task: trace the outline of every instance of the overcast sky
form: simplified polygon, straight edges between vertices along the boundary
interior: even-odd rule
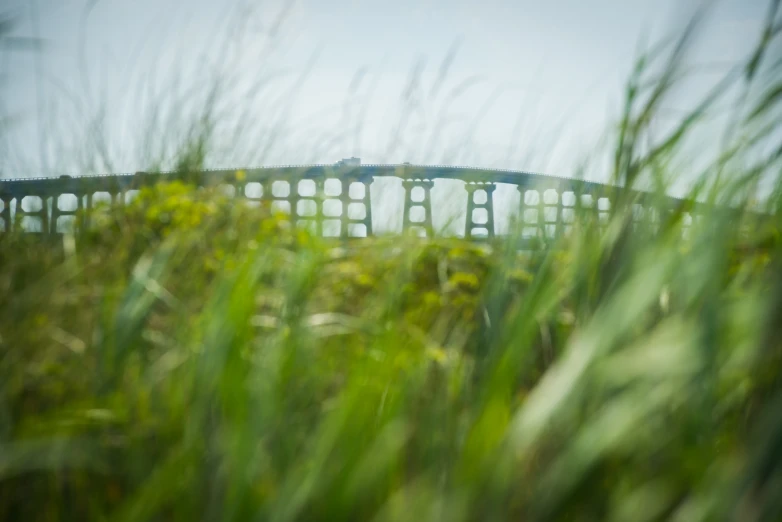
[[[4,51],[2,111],[13,118],[5,130],[4,177],[35,173],[52,174],[83,169],[129,171],[144,168],[179,128],[192,121],[192,109],[204,107],[205,97],[220,77],[217,118],[224,124],[209,159],[216,166],[334,161],[354,154],[366,162],[412,162],[469,164],[552,172],[565,172],[589,153],[619,113],[623,83],[641,47],[680,29],[696,6],[685,0],[302,0],[286,1],[142,0],[5,0],[0,11],[15,18],[15,35],[44,38],[42,52]],[[733,62],[752,45],[767,2],[759,0],[722,0],[711,12],[694,59],[711,66]],[[705,73],[692,82],[691,98],[716,77]],[[692,101],[684,95],[680,109]]]
[[[0,178],[130,172],[157,167],[172,152],[193,141],[194,125],[210,106],[209,119],[217,125],[208,144],[207,166],[231,168],[284,164],[329,163],[356,155],[365,163],[418,163],[496,167],[570,176],[587,161],[586,177],[605,182],[610,136],[620,112],[625,81],[639,53],[662,39],[679,34],[701,2],[687,0],[101,0],[0,0],[0,14],[14,20],[14,36],[41,38],[41,51],[2,47],[0,59]],[[688,61],[696,70],[666,103],[659,125],[675,122],[755,44],[767,0],[724,0],[713,2]],[[371,190],[376,230],[401,228],[403,193],[399,179],[376,180]],[[435,228],[450,224],[455,232],[463,229],[465,196],[458,182],[438,180],[432,193]],[[521,196],[512,186],[500,186],[494,194],[498,233],[502,233]],[[704,136],[704,150],[718,141]],[[705,131],[718,132],[717,121]]]

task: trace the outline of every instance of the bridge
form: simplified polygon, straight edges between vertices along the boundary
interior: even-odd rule
[[[589,209],[598,220],[606,221],[613,200],[625,189],[616,186],[569,178],[519,171],[436,165],[388,164],[363,164],[355,157],[332,164],[294,165],[241,169],[216,169],[189,174],[187,179],[202,187],[218,186],[228,195],[259,204],[263,202],[288,213],[294,224],[312,224],[319,235],[324,233],[324,223],[330,222],[339,237],[373,236],[373,210],[370,195],[373,180],[385,177],[401,178],[404,194],[403,231],[428,236],[433,235],[431,191],[436,179],[462,180],[467,199],[464,233],[465,238],[492,238],[496,235],[494,193],[499,184],[508,184],[520,192],[518,216],[526,236],[557,238],[568,231],[577,210]],[[9,179],[0,181],[0,230],[12,230],[14,223],[21,222],[24,230],[50,235],[85,226],[78,216],[87,216],[99,200],[118,205],[126,203],[143,187],[175,178],[174,172],[139,172],[131,174],[92,175],[75,177]],[[634,209],[640,218],[652,194],[635,191]],[[673,209],[689,202],[666,196],[664,203],[666,208]]]

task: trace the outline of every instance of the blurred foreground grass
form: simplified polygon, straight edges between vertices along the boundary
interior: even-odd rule
[[[600,227],[586,214],[577,216],[573,233],[553,248],[521,253],[515,233],[482,247],[459,239],[376,238],[334,243],[288,227],[286,219],[177,182],[144,190],[130,206],[97,211],[90,233],[52,245],[17,233],[0,237],[0,520],[576,520],[580,521],[709,520],[773,521],[782,519],[782,262],[778,133],[781,61],[761,66],[780,28],[772,8],[769,29],[736,81],[760,93],[737,112],[739,123],[711,166],[709,182],[698,183],[690,196],[704,202],[704,218],[686,227],[683,211],[661,212],[656,230],[633,228],[631,199],[617,199],[608,227]],[[650,84],[639,67],[628,85],[627,109],[617,140],[613,177],[628,186],[644,178],[663,193],[681,144],[705,107],[700,107],[656,146],[648,146],[648,129],[674,79],[681,46],[677,46]],[[760,214],[750,188],[771,180]]]

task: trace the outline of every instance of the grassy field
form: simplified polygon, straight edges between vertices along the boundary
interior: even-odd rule
[[[277,521],[362,520],[782,521],[782,240],[779,124],[782,104],[778,2],[771,2],[768,27],[753,54],[667,135],[652,134],[650,127],[680,75],[689,35],[641,61],[628,82],[625,116],[616,133],[612,180],[663,192],[678,175],[688,137],[730,90],[746,93],[730,108],[733,124],[689,196],[704,203],[703,219],[687,225],[685,212],[659,208],[656,227],[633,227],[631,198],[617,199],[607,227],[579,214],[572,234],[550,248],[520,253],[517,233],[482,246],[454,238],[380,237],[349,242],[327,241],[289,227],[284,217],[235,203],[218,193],[177,182],[146,189],[128,207],[97,209],[90,232],[52,244],[16,233],[0,236],[0,520]],[[181,161],[181,171],[199,167],[190,155]]]

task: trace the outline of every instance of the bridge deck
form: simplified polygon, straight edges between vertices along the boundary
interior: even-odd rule
[[[206,170],[188,175],[188,180],[202,186],[229,185],[234,193],[252,200],[276,202],[287,206],[293,220],[317,222],[317,232],[322,233],[322,222],[330,219],[339,221],[340,236],[372,235],[372,209],[370,187],[374,178],[393,177],[402,179],[405,192],[403,230],[417,229],[423,234],[432,234],[432,213],[430,191],[435,179],[462,180],[467,194],[467,213],[464,232],[465,237],[493,237],[495,233],[494,189],[499,184],[514,185],[521,194],[519,217],[537,235],[556,237],[567,231],[571,210],[589,201],[598,218],[605,218],[611,201],[623,189],[615,186],[569,178],[537,174],[530,172],[435,165],[387,164],[363,164],[357,165],[321,164],[280,166],[259,168]],[[176,174],[169,172],[75,176],[0,180],[0,228],[9,230],[12,220],[24,219],[38,223],[40,232],[57,233],[82,210],[89,212],[97,195],[107,196],[112,202],[124,200],[127,192],[167,180],[176,179]],[[684,206],[693,209],[698,205],[671,197],[665,197],[665,206],[671,208]],[[271,184],[282,180],[294,189],[275,195]],[[76,208],[64,208],[60,201],[67,194],[76,199]],[[331,216],[323,204],[330,200],[337,202],[339,213]],[[645,204],[653,195],[634,191],[638,203]],[[314,211],[300,212],[301,201],[314,204]],[[348,207],[363,207],[356,218],[349,217]],[[337,184],[339,189],[330,194],[324,190],[326,183]],[[304,179],[315,188],[307,193],[301,189]],[[360,196],[351,195],[352,184],[360,184]],[[25,198],[35,200],[35,205],[24,205]],[[247,187],[256,184],[256,192],[252,193]],[[562,195],[573,193],[568,202]],[[607,200],[601,208],[597,200]]]

